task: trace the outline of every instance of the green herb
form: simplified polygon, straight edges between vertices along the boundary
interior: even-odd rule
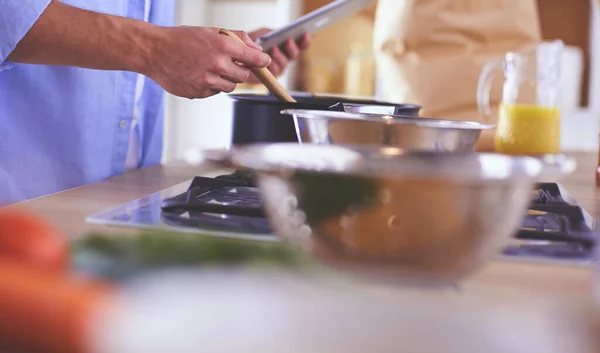
[[[75,267],[81,270],[116,278],[126,277],[144,270],[155,269],[176,266],[267,266],[294,269],[306,269],[315,265],[306,254],[297,249],[281,243],[232,239],[200,235],[165,232],[150,232],[134,236],[110,236],[99,234],[93,234],[72,244],[72,249]]]

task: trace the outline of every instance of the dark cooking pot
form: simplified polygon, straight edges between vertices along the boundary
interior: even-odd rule
[[[293,116],[281,115],[281,110],[288,109],[341,110],[347,109],[393,107],[392,115],[418,116],[421,106],[409,104],[397,104],[373,100],[351,99],[332,96],[317,96],[305,93],[291,95],[298,101],[294,103],[282,102],[270,94],[234,94],[228,95],[233,101],[233,120],[232,145],[239,145],[270,142],[298,142]]]

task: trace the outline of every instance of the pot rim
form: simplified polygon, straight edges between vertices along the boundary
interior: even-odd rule
[[[422,106],[416,104],[404,103],[397,103],[366,99],[353,98],[349,97],[324,96],[308,94],[295,95],[292,91],[291,94],[294,98],[303,98],[310,99],[310,98],[327,100],[333,102],[349,104],[362,104],[368,106],[382,106],[397,107],[408,110],[421,110]],[[270,105],[278,105],[291,106],[296,105],[321,107],[326,109],[327,104],[320,104],[313,102],[283,102],[276,99],[270,100],[258,100],[253,98],[261,98],[274,97],[270,94],[252,93],[233,93],[228,95],[228,97],[235,100],[240,100]]]

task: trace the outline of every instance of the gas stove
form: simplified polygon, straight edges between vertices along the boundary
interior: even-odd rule
[[[161,229],[264,241],[279,241],[265,216],[259,191],[255,184],[252,174],[240,172],[212,177],[195,177],[190,183],[182,184],[147,197],[89,217],[87,222],[140,228]],[[560,263],[579,265],[590,265],[596,257],[597,226],[595,221],[568,193],[559,183],[540,183],[532,192],[532,198],[528,213],[523,218],[522,225],[509,246],[503,250],[499,257],[506,260]]]

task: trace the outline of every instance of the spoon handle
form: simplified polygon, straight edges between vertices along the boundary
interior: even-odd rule
[[[297,102],[288,92],[277,80],[267,68],[250,67],[252,68],[249,68],[260,81],[266,86],[269,91],[281,101],[292,102]],[[220,29],[219,33],[224,34],[246,45],[236,34],[228,30],[224,29]]]

